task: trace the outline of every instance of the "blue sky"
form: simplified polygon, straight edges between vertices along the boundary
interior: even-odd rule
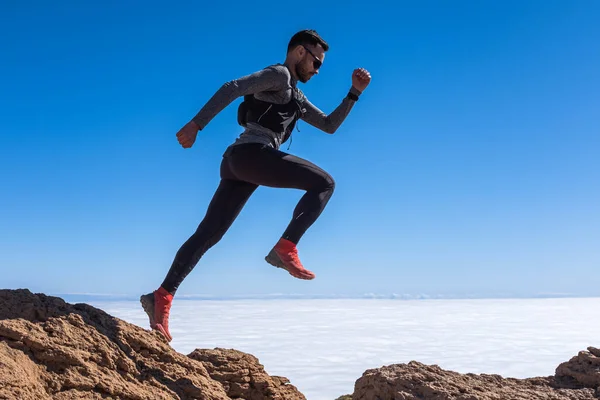
[[[595,1],[413,2],[318,2],[291,10],[278,3],[221,2],[207,7],[192,1],[168,4],[152,2],[4,2],[0,7],[0,135],[0,178],[2,185],[0,200],[0,286],[49,293],[105,293],[134,295],[152,290],[161,283],[178,248],[196,228],[217,185],[221,153],[241,133],[235,118],[237,100],[220,114],[199,135],[194,148],[183,150],[174,135],[224,82],[284,59],[288,37],[304,27],[318,30],[331,46],[320,74],[301,88],[326,113],[334,109],[349,89],[352,69],[363,66],[371,72],[373,81],[337,134],[330,136],[301,122],[289,151],[316,163],[330,172],[338,184],[328,207],[299,244],[301,259],[318,277],[312,282],[299,281],[265,263],[264,257],[283,231],[302,192],[265,188],[258,189],[224,239],[208,252],[181,287],[178,294],[236,295],[276,293],[324,294],[343,293],[516,294],[563,293],[600,296],[596,283],[600,277],[600,119],[600,24],[600,3]]]

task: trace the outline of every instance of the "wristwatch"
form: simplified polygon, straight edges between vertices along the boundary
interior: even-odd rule
[[[345,96],[351,100],[356,101],[358,101],[359,97],[359,96],[351,92],[348,92],[347,96]]]

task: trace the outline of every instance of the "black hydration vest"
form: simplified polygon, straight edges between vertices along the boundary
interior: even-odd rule
[[[245,127],[249,123],[256,123],[277,133],[283,133],[284,143],[291,133],[297,121],[302,115],[303,111],[301,103],[297,100],[297,91],[293,87],[292,98],[287,104],[280,104],[272,103],[256,99],[253,94],[244,96],[244,99],[238,108],[238,124]]]

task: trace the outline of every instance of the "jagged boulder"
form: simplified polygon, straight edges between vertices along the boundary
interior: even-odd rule
[[[33,293],[27,290],[0,290],[0,399],[38,400],[53,399],[128,399],[132,400],[175,399],[225,400],[232,398],[227,393],[236,395],[238,399],[305,399],[285,378],[268,376],[256,358],[233,350],[196,350],[191,357],[174,351],[161,335],[128,323],[86,304],[69,304],[59,298]],[[228,375],[217,373],[224,370],[220,359],[226,360]],[[247,390],[241,390],[244,386],[239,383],[249,379]],[[217,353],[219,357],[203,356]],[[240,387],[239,394],[231,389]],[[211,359],[218,363],[211,366]]]
[[[574,400],[597,399],[595,387],[582,387],[576,388],[566,387],[553,377],[537,377],[524,379],[504,378],[495,374],[463,374],[444,370],[436,365],[426,365],[412,360],[407,364],[396,364],[380,368],[367,370],[356,382],[352,400],[534,400]]]
[[[576,388],[596,388],[600,393],[600,363],[600,349],[593,347],[588,347],[587,351],[582,351],[570,360],[559,365],[555,372],[556,383],[563,387]]]
[[[267,374],[257,358],[252,355],[235,350],[216,349],[212,350],[197,349],[188,356],[199,361],[204,365],[211,378],[222,383],[228,396],[232,398],[241,398],[249,400],[306,400],[305,396],[299,392],[285,377],[271,376]]]

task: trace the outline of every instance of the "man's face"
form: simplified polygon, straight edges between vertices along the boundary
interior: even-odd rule
[[[296,65],[296,72],[299,81],[306,83],[313,75],[318,74],[320,68],[325,58],[325,53],[323,49],[320,45],[316,46],[307,45],[303,47],[304,55]]]

